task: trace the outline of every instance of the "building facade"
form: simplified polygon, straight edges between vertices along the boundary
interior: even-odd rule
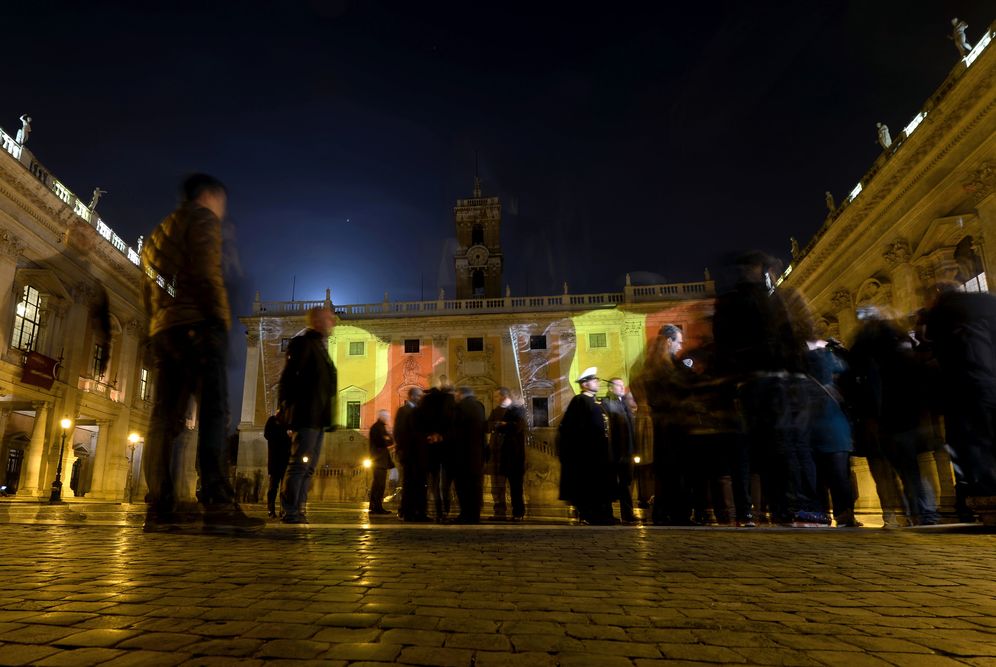
[[[145,434],[150,412],[151,369],[143,360],[143,340],[147,326],[139,291],[143,277],[138,265],[138,250],[130,247],[101,220],[95,209],[100,193],[96,192],[89,205],[75,196],[26,147],[28,131],[18,132],[19,141],[0,129],[0,341],[0,459],[4,466],[0,483],[6,494],[48,498],[61,461],[62,496],[125,500],[129,483],[138,484],[137,464],[141,453],[141,439],[129,441],[129,434]],[[59,425],[65,417],[72,423],[66,430]]]

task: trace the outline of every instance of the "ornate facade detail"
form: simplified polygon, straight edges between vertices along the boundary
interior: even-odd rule
[[[972,195],[974,203],[977,203],[986,197],[996,192],[996,163],[987,161],[982,164],[982,166],[971,174],[969,180],[963,184],[964,190]]]
[[[907,263],[912,259],[912,254],[909,243],[905,238],[898,238],[888,245],[886,251],[882,254],[891,270],[901,264]]]
[[[644,323],[638,320],[626,320],[623,325],[623,335],[642,335],[644,328]]]
[[[846,289],[840,289],[834,292],[831,298],[831,302],[835,311],[838,312],[848,309],[852,306],[852,297],[850,291]]]
[[[574,345],[576,342],[576,335],[575,331],[571,330],[565,330],[559,334],[559,337],[562,342],[569,345]]]
[[[445,348],[448,340],[448,336],[442,335],[432,335],[433,346],[437,348]]]
[[[144,327],[141,322],[137,319],[130,319],[125,325],[125,330],[128,335],[134,337],[140,335]]]
[[[6,229],[0,230],[0,256],[4,256],[16,258],[23,253],[25,246],[19,238]]]
[[[98,294],[97,289],[85,281],[80,281],[72,288],[71,293],[75,303],[82,305],[93,305],[97,298]]]

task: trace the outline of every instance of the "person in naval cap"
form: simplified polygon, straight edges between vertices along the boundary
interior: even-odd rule
[[[584,524],[605,525],[616,523],[612,511],[615,480],[612,453],[609,436],[609,418],[596,394],[600,386],[596,367],[590,367],[582,371],[576,381],[582,391],[571,400],[563,417],[558,432],[558,454],[561,464],[560,498],[577,508],[579,520]]]

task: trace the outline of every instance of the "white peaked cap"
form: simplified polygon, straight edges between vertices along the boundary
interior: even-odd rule
[[[579,383],[587,382],[592,379],[597,379],[597,367],[590,367],[582,371],[577,381]]]

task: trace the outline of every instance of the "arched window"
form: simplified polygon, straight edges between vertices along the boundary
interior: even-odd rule
[[[472,277],[472,297],[483,297],[485,294],[485,279],[483,270],[478,269],[473,272]]]
[[[471,245],[484,245],[484,231],[483,226],[479,224],[475,224],[472,228]]]

